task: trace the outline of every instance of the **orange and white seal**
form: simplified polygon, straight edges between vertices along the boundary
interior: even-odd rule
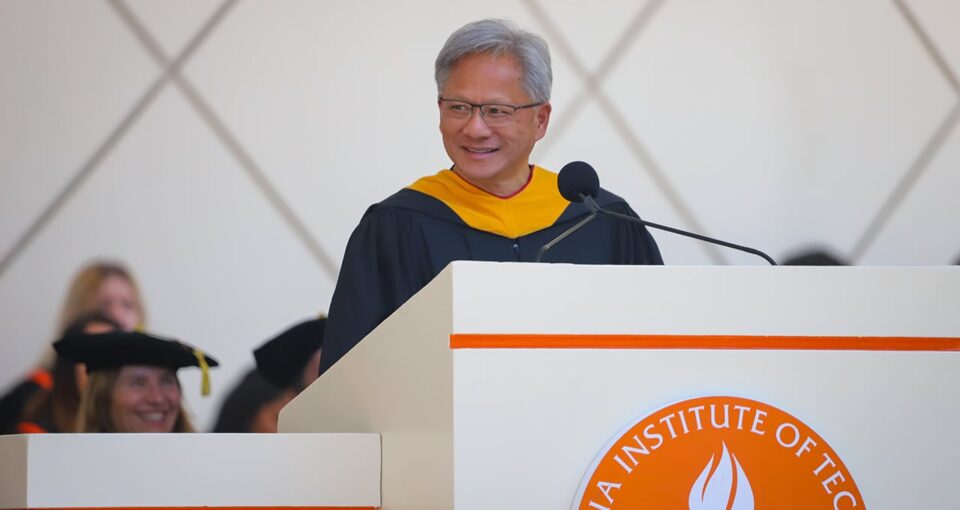
[[[796,417],[765,403],[739,397],[711,396],[683,401],[655,411],[629,425],[604,448],[583,479],[573,507],[577,510],[652,509],[705,510],[802,509],[862,510],[866,507],[851,474],[837,454],[824,439]]]

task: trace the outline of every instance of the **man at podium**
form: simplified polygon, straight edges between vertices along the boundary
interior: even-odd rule
[[[557,188],[557,174],[530,163],[529,157],[535,144],[545,135],[551,112],[552,69],[548,47],[543,39],[504,20],[483,20],[465,25],[449,37],[435,61],[441,138],[453,166],[422,178],[367,210],[348,242],[330,309],[321,358],[321,374],[330,367],[366,335],[453,260],[510,261],[535,261],[540,248],[591,213],[582,203],[572,203],[562,197]],[[598,217],[548,251],[543,261],[591,264],[663,264],[657,244],[644,226],[607,217]],[[625,200],[602,189],[596,200],[602,208],[636,217]]]

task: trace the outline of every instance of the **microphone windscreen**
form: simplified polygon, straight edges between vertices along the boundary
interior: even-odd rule
[[[558,188],[561,195],[566,199],[572,202],[582,202],[581,195],[595,198],[598,196],[600,187],[598,175],[592,166],[587,163],[580,161],[575,161],[567,164],[560,170],[558,177]]]

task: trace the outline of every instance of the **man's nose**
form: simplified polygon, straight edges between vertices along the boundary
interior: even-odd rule
[[[470,136],[478,137],[487,136],[492,132],[486,123],[481,112],[480,108],[474,107],[463,129],[464,132]]]

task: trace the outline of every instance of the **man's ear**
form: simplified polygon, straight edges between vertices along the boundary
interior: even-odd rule
[[[550,115],[552,111],[552,106],[550,102],[547,102],[540,106],[539,107],[535,117],[537,133],[536,140],[540,140],[545,134],[549,123]]]

